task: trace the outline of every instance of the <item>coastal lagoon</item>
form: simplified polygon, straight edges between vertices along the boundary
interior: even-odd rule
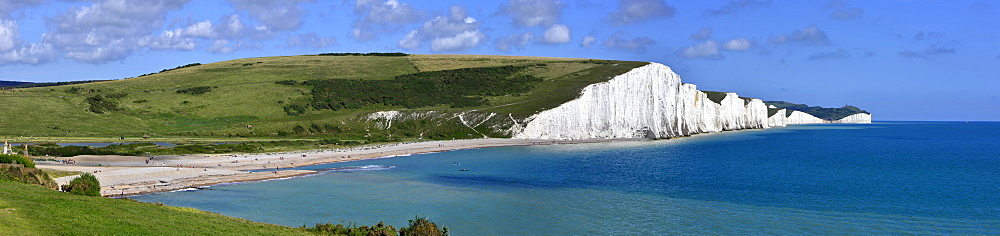
[[[716,133],[668,140],[474,149],[303,167],[326,170],[317,175],[279,180],[213,186],[205,190],[151,194],[132,197],[136,200],[197,208],[240,218],[295,227],[327,222],[371,225],[381,221],[399,227],[418,214],[447,227],[456,235],[571,234],[888,234],[1000,234],[1000,122],[878,122],[874,124],[795,125],[783,128]]]

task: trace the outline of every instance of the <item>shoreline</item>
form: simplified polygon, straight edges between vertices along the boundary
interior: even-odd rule
[[[321,172],[309,170],[288,170],[292,168],[331,163],[403,156],[459,150],[495,147],[548,145],[637,141],[647,139],[593,139],[567,140],[487,138],[381,144],[335,149],[296,151],[273,153],[233,154],[199,154],[172,156],[160,156],[151,158],[130,156],[80,156],[54,158],[58,160],[73,160],[77,164],[62,164],[58,162],[42,161],[35,163],[40,168],[71,171],[91,172],[101,181],[101,195],[107,197],[121,197],[178,190],[231,183],[253,182],[318,174]],[[54,178],[59,185],[65,185],[77,175]],[[272,171],[261,171],[272,168],[276,169]]]

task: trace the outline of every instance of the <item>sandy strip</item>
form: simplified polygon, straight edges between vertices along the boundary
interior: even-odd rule
[[[308,170],[283,170],[288,168],[328,163],[397,156],[465,149],[508,146],[546,145],[622,141],[631,141],[635,139],[553,140],[509,139],[470,139],[464,140],[432,141],[370,145],[339,149],[302,151],[277,153],[192,155],[174,156],[158,156],[153,158],[122,156],[81,156],[57,159],[62,160],[73,160],[77,164],[60,164],[56,162],[37,162],[38,167],[62,170],[80,171],[93,173],[102,183],[102,196],[119,196],[178,190],[224,183],[255,181],[313,174],[317,172]],[[77,176],[68,176],[55,179],[61,186]],[[276,171],[258,172],[248,172],[248,170],[273,169]]]

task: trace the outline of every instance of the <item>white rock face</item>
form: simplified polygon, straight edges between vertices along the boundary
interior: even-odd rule
[[[615,77],[609,81],[590,85],[584,88],[580,97],[549,110],[543,111],[531,117],[521,132],[513,135],[514,138],[537,139],[639,138],[666,138],[691,135],[698,133],[757,128],[766,128],[771,126],[767,113],[767,107],[760,99],[741,98],[735,93],[730,93],[718,104],[709,99],[706,93],[697,90],[694,84],[681,84],[679,76],[668,67],[661,64],[651,63]]]
[[[787,117],[784,115],[788,112],[787,111],[786,109],[782,109],[778,111],[773,115],[769,117],[768,118],[768,123],[770,127],[783,127],[787,126],[788,122],[787,121]],[[776,108],[777,107],[771,106],[768,107],[772,108]]]
[[[798,111],[794,111],[788,115],[787,120],[787,124],[810,124],[825,123],[825,121],[810,114],[804,112]]]
[[[871,114],[865,113],[858,113],[846,117],[839,120],[834,121],[834,123],[871,123],[872,119]]]
[[[697,85],[681,83],[680,77],[664,64],[651,63],[615,77],[608,81],[589,85],[582,90],[579,97],[554,108],[544,111],[522,120],[508,114],[480,112],[451,112],[417,111],[411,112],[389,111],[376,112],[368,115],[364,121],[373,129],[391,129],[394,122],[404,122],[414,120],[428,120],[442,124],[446,122],[459,122],[478,135],[490,136],[479,131],[485,129],[515,138],[526,139],[588,139],[611,138],[641,138],[658,139],[692,135],[700,133],[747,129],[757,129],[773,127],[783,127],[790,124],[831,123],[801,111],[793,111],[789,116],[784,109],[769,117],[768,106],[758,99],[740,97],[735,93],[729,93],[718,103],[711,100],[707,93],[697,90]],[[849,123],[871,123],[871,114],[856,114],[834,122]]]

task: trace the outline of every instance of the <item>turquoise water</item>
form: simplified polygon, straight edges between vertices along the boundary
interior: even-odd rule
[[[138,200],[192,207],[251,220],[298,227],[323,222],[353,222],[370,225],[381,221],[402,227],[417,214],[450,228],[456,235],[567,234],[896,234],[1000,234],[1000,123],[919,123],[885,122],[865,125],[803,125],[781,128],[700,135],[672,140],[477,149],[306,167],[302,169],[336,169],[307,177],[211,187],[207,190],[153,194],[134,197]]]

